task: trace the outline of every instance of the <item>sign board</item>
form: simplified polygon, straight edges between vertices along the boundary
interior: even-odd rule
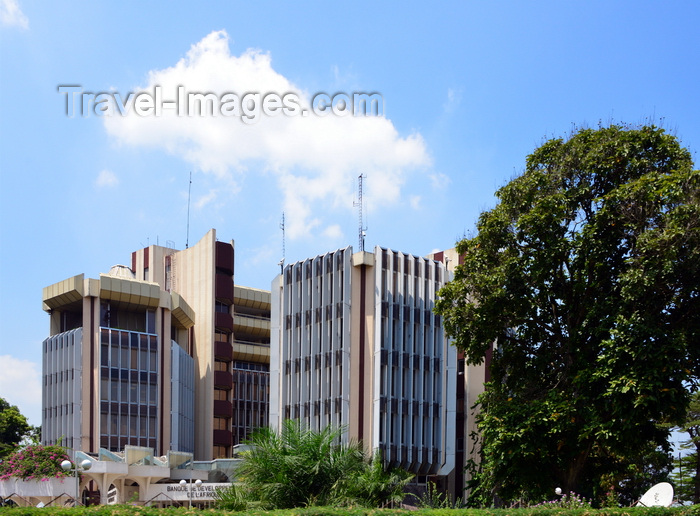
[[[179,483],[157,484],[152,484],[148,486],[146,500],[151,501],[165,501],[170,500],[186,502],[190,499],[190,487],[192,495],[191,497],[192,501],[213,501],[216,489],[229,487],[231,483],[203,483],[198,487],[193,481],[192,484],[180,485]]]

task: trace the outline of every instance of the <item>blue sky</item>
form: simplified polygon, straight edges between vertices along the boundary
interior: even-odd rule
[[[192,172],[189,242],[194,243],[212,227],[220,239],[236,242],[236,283],[268,289],[282,255],[281,215],[285,212],[287,263],[357,242],[357,210],[352,206],[356,177],[364,172],[368,248],[378,245],[421,255],[451,246],[474,226],[479,213],[494,205],[494,191],[523,169],[526,156],[547,137],[564,135],[575,125],[655,121],[676,134],[697,158],[700,139],[698,88],[700,81],[700,4],[693,2],[609,1],[332,3],[244,2],[43,2],[27,0],[0,0],[0,371],[0,395],[19,406],[33,424],[40,424],[40,346],[48,331],[48,317],[41,309],[41,288],[81,272],[92,278],[118,263],[129,263],[131,250],[170,240],[183,249],[187,238],[188,180]],[[296,93],[303,103],[318,93],[380,92],[384,102],[384,117],[266,115],[249,125],[238,117],[121,115],[68,117],[60,85],[80,85],[83,91],[121,96],[162,86],[169,101],[180,84],[187,92]]]

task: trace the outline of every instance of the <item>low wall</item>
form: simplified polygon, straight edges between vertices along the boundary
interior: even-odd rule
[[[19,505],[35,505],[39,503],[47,504],[60,497],[64,497],[66,499],[74,497],[76,492],[76,479],[73,477],[62,477],[60,478],[51,478],[44,480],[25,480],[14,478],[5,479],[0,481],[0,497],[7,499],[9,498]]]

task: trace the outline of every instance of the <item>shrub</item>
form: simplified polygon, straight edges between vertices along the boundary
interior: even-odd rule
[[[214,496],[214,505],[216,509],[231,511],[242,511],[247,509],[248,505],[245,494],[241,489],[234,484],[229,485],[231,486],[216,489]]]
[[[24,480],[47,480],[54,477],[65,477],[71,475],[63,470],[60,465],[63,460],[70,460],[64,447],[53,445],[46,446],[38,445],[31,445],[13,452],[9,457],[0,464],[0,481],[12,477],[20,478]]]

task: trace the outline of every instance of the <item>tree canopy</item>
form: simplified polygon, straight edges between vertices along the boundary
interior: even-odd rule
[[[654,126],[634,127],[615,126],[576,130],[568,137],[548,140],[527,157],[525,171],[497,192],[498,204],[480,216],[475,235],[456,244],[463,263],[456,268],[454,279],[441,290],[436,311],[444,317],[445,330],[470,363],[483,363],[489,349],[495,347],[490,367],[491,377],[479,402],[478,423],[482,456],[480,465],[473,464],[473,498],[486,504],[495,497],[512,500],[525,492],[532,498],[550,497],[555,487],[602,498],[608,489],[628,490],[627,497],[638,496],[651,480],[649,465],[663,463],[657,470],[667,472],[666,461],[651,456],[668,451],[668,431],[657,423],[679,424],[684,418],[690,397],[688,388],[694,386],[700,371],[700,173],[694,169],[690,153],[675,137]]]
[[[34,428],[29,425],[27,418],[21,414],[17,406],[12,405],[0,396],[0,459],[7,457],[12,453],[22,440],[25,435],[29,433]]]

